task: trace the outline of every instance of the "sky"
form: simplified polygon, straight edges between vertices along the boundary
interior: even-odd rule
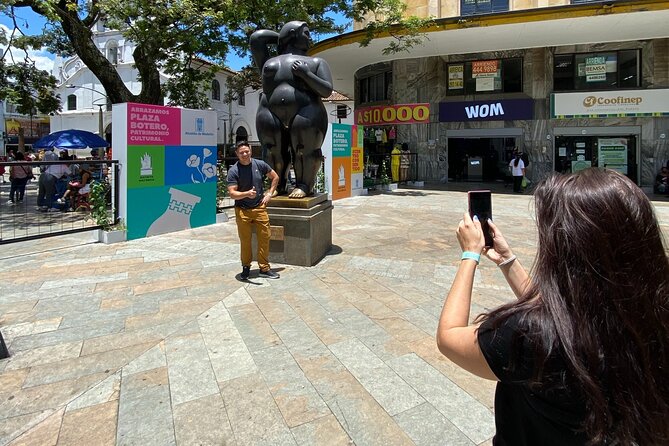
[[[19,25],[28,33],[40,33],[45,21],[43,17],[34,13],[28,8],[18,8],[19,20]],[[51,72],[55,55],[45,51],[39,51],[35,52],[31,51],[29,54],[30,58],[35,61],[37,67],[46,71]],[[226,65],[233,70],[239,70],[250,63],[250,57],[241,58],[232,51],[227,56]],[[13,22],[5,14],[0,14],[0,29],[7,35],[8,31],[13,28]],[[14,50],[15,57],[22,60],[24,56],[24,51]],[[336,23],[344,23],[346,20],[342,17],[335,17]],[[331,36],[316,36],[320,41]],[[5,46],[0,44],[0,48],[4,52]]]

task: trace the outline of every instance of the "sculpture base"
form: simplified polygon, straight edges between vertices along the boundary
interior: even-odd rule
[[[285,196],[276,197],[271,200],[267,209],[269,215],[272,233],[270,241],[270,262],[302,266],[312,266],[319,262],[332,247],[332,202],[327,199],[327,194],[324,193],[299,199],[292,199]],[[254,232],[252,252],[257,253],[257,240]]]

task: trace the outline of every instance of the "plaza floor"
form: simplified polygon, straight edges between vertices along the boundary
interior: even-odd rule
[[[0,444],[21,445],[397,445],[488,445],[494,433],[493,406],[494,383],[473,376],[457,368],[437,351],[434,339],[439,314],[461,254],[453,231],[466,208],[466,192],[425,188],[344,199],[333,203],[333,250],[314,268],[274,264],[282,279],[259,279],[255,268],[248,283],[239,281],[239,248],[234,220],[217,225],[112,245],[92,243],[87,233],[0,246],[0,328],[13,356],[0,362]],[[530,267],[537,246],[530,196],[509,194],[506,188],[493,196],[493,215],[521,259]],[[475,278],[472,316],[513,298],[499,270],[484,261]],[[654,201],[665,235],[669,230],[669,202]]]

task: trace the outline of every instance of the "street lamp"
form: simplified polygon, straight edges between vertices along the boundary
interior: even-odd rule
[[[92,105],[99,107],[99,137],[104,138],[103,113],[102,107],[106,105],[110,98],[104,93],[94,88],[77,85],[70,84],[66,84],[65,87],[71,89],[79,88],[89,90],[99,94],[106,99],[105,104],[97,104],[92,101]]]

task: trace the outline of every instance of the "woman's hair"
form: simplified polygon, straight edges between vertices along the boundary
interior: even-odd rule
[[[527,321],[532,343],[537,346],[539,358],[536,370],[541,370],[551,352],[556,351],[562,355],[585,401],[586,415],[584,428],[592,444],[611,442],[615,444],[668,444],[669,437],[669,263],[652,205],[641,189],[623,175],[611,170],[592,168],[574,174],[551,176],[534,191],[538,232],[538,249],[530,286],[520,299],[483,316],[495,327],[515,313]]]

